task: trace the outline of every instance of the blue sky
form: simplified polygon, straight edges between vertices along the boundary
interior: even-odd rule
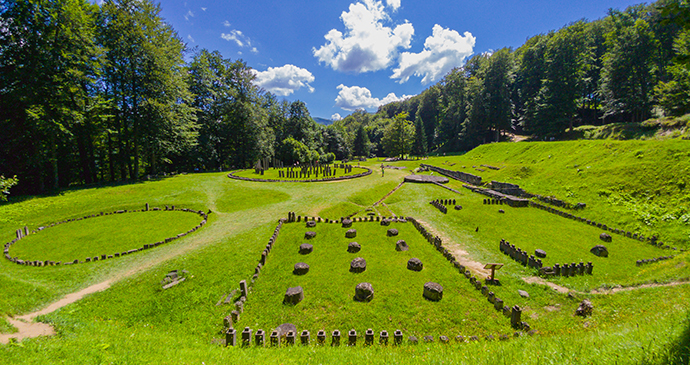
[[[453,67],[461,66],[470,55],[508,47],[518,48],[528,37],[560,28],[569,23],[580,19],[595,20],[605,16],[609,8],[623,9],[641,1],[611,0],[536,0],[506,1],[478,0],[432,1],[394,0],[335,0],[317,1],[295,0],[272,1],[204,0],[195,1],[165,0],[161,2],[163,19],[174,27],[188,46],[220,51],[227,58],[243,60],[257,72],[257,84],[289,101],[303,100],[313,117],[334,118],[343,117],[360,107],[373,112],[383,103],[418,94],[441,78]]]

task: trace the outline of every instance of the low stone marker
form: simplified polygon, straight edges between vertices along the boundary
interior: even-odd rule
[[[399,233],[397,229],[393,228],[387,230],[387,236],[391,237],[393,236],[397,236]]]
[[[310,220],[311,221],[307,221],[306,225],[307,226],[305,227],[312,228],[316,226],[316,221]]]
[[[301,286],[296,286],[298,287],[291,287],[287,289],[285,294],[283,303],[286,304],[290,304],[295,305],[302,301],[304,297],[304,295],[303,290]]]
[[[601,245],[595,245],[590,251],[590,252],[599,257],[608,257],[609,254],[607,249],[605,246]]]
[[[584,299],[580,304],[576,310],[575,313],[576,315],[584,317],[591,315],[594,307],[593,307],[592,303],[588,299]]]
[[[308,264],[301,262],[298,263],[294,265],[293,273],[296,275],[303,275],[307,273],[309,273],[308,272],[310,268]]]
[[[348,238],[355,238],[357,234],[357,233],[356,229],[348,229],[350,230],[346,231],[345,237]]]
[[[434,301],[439,301],[442,299],[443,291],[443,287],[439,284],[435,282],[426,282],[424,286],[423,296],[429,300]]]
[[[342,220],[342,227],[345,228],[350,228],[352,225],[352,220],[348,218]]]
[[[599,237],[602,241],[609,243],[612,242],[612,236],[610,234],[603,232],[605,233],[601,233]]]
[[[360,283],[356,286],[354,300],[361,302],[368,302],[372,300],[374,295],[374,290],[372,285],[367,282],[363,282],[365,283]]]
[[[307,239],[311,239],[315,237],[316,236],[316,232],[312,231],[309,231],[305,233],[305,238]]]
[[[421,271],[423,268],[423,264],[420,259],[416,258],[412,258],[408,261],[407,265],[407,269],[414,271]]]
[[[547,255],[545,251],[541,249],[536,249],[535,252],[535,256],[539,257],[540,258],[545,258]]]
[[[366,269],[366,261],[364,258],[358,257],[351,261],[350,270],[351,272],[358,273],[364,272]]]
[[[299,248],[299,253],[305,255],[311,253],[313,250],[313,246],[310,244],[308,244],[304,243],[306,244],[301,244]]]
[[[360,251],[361,249],[361,245],[356,242],[351,242],[348,245],[348,249],[346,250],[350,253],[356,253]]]
[[[402,240],[400,240],[396,242],[396,251],[407,251],[409,250],[409,246],[407,245],[406,241]]]

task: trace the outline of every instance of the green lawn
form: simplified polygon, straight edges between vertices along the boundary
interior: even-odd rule
[[[64,295],[108,279],[115,279],[112,286],[38,319],[55,325],[57,336],[27,339],[18,344],[0,345],[2,363],[392,363],[541,364],[545,363],[648,364],[687,363],[690,355],[690,291],[687,284],[645,288],[606,295],[589,293],[593,289],[686,281],[690,278],[686,253],[677,251],[674,259],[638,267],[634,260],[667,255],[671,252],[614,234],[608,259],[594,257],[588,250],[599,241],[601,230],[536,209],[481,204],[483,196],[472,193],[455,180],[446,184],[460,194],[433,185],[405,184],[380,205],[373,206],[422,163],[478,174],[486,180],[516,182],[530,192],[588,204],[578,215],[647,236],[654,233],[673,246],[687,249],[690,227],[684,219],[688,212],[689,141],[585,141],[546,143],[491,144],[462,155],[389,163],[408,168],[378,173],[379,159],[361,163],[373,169],[372,175],[345,181],[313,183],[264,183],[229,179],[224,173],[178,175],[157,181],[71,189],[52,196],[23,198],[0,206],[0,241],[9,243],[20,226],[33,228],[102,211],[171,205],[213,212],[202,230],[161,246],[116,259],[70,266],[26,267],[0,259],[0,315],[18,315],[42,308]],[[274,349],[222,348],[223,318],[234,308],[222,302],[242,279],[250,279],[260,255],[279,219],[290,213],[334,219],[357,213],[359,218],[370,212],[388,217],[391,211],[399,216],[413,216],[442,236],[446,246],[479,263],[500,262],[507,264],[497,274],[502,284],[493,291],[509,305],[521,305],[525,320],[539,333],[505,341],[421,345],[321,348],[315,346]],[[317,224],[312,257],[295,254],[306,228],[303,223],[286,223],[249,299],[239,325],[268,330],[288,320],[315,333],[318,329],[395,330],[399,326],[406,334],[435,335],[512,333],[507,319],[496,312],[409,224],[395,224],[412,250],[402,254],[390,248],[392,243],[378,223],[354,223],[369,269],[360,275],[346,271],[352,254],[346,252],[345,230],[337,224]],[[188,230],[200,221],[198,215],[174,212],[150,212],[101,217],[56,226],[26,238],[11,248],[12,255],[57,255],[71,250],[84,258],[106,249],[125,250]],[[525,283],[522,278],[536,274],[500,253],[498,242],[502,238],[529,252],[541,247],[549,254],[543,263],[593,261],[595,275],[551,279],[555,283],[574,290],[569,297],[543,285]],[[421,300],[421,283],[433,279],[447,290],[439,303]],[[305,301],[292,308],[281,303],[285,288],[294,284],[305,287]],[[373,283],[376,294],[371,303],[353,302],[354,287],[359,280]],[[188,280],[170,289],[162,290],[159,284],[168,270],[187,269]],[[443,214],[429,204],[432,199],[454,199],[464,208]],[[583,298],[592,300],[595,314],[585,319],[572,315]],[[413,253],[425,263],[424,272],[410,273],[402,265]],[[309,263],[314,271],[297,278],[291,272],[296,259]],[[138,229],[152,235],[141,242],[133,241]],[[0,331],[11,332],[10,324],[0,319]],[[483,164],[498,166],[501,170],[476,170]],[[89,243],[75,243],[84,232]],[[136,228],[127,225],[130,219],[138,220]],[[528,299],[519,295],[518,290],[529,292]],[[102,247],[92,253],[94,242]],[[58,238],[62,245],[50,245]]]

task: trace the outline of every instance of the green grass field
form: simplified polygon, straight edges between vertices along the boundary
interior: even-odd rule
[[[405,363],[530,364],[686,364],[690,358],[690,273],[687,252],[664,250],[614,234],[607,259],[594,257],[588,250],[599,241],[599,229],[535,209],[481,204],[484,196],[473,193],[454,180],[447,184],[460,194],[432,185],[405,184],[377,206],[373,205],[396,187],[409,172],[423,163],[480,175],[484,179],[516,183],[530,192],[588,204],[578,215],[647,236],[655,233],[663,241],[684,251],[690,240],[690,193],[685,189],[690,179],[690,141],[604,141],[487,144],[463,155],[391,163],[408,169],[379,171],[379,159],[361,163],[374,171],[370,176],[344,181],[312,183],[266,183],[232,180],[222,173],[180,175],[156,181],[66,190],[57,195],[24,198],[0,206],[0,241],[9,243],[18,227],[34,228],[103,211],[169,205],[213,212],[204,228],[173,242],[121,258],[71,266],[27,267],[0,259],[0,314],[14,316],[41,309],[65,295],[106,280],[114,280],[110,288],[37,318],[54,326],[58,334],[0,346],[2,364],[57,363]],[[369,213],[415,217],[443,238],[444,244],[459,257],[479,264],[498,262],[506,264],[497,274],[502,284],[493,291],[508,304],[523,307],[523,317],[538,333],[504,341],[439,344],[358,347],[226,348],[221,345],[223,320],[234,307],[222,302],[242,279],[249,280],[277,221],[290,213],[334,219],[354,214],[361,218]],[[378,223],[354,223],[362,249],[358,255],[346,252],[345,230],[337,224],[317,224],[312,257],[295,253],[306,229],[303,223],[286,223],[247,301],[239,325],[268,330],[287,320],[314,333],[319,329],[394,331],[399,326],[408,335],[512,334],[508,319],[494,311],[484,297],[415,231],[411,223],[395,224],[415,255],[425,263],[421,273],[410,273],[401,265],[410,258],[390,249],[393,240]],[[21,240],[11,250],[12,255],[75,255],[84,259],[106,249],[125,250],[188,230],[200,221],[198,215],[173,212],[148,212],[95,218],[53,227]],[[529,252],[542,247],[548,254],[543,263],[593,261],[595,274],[548,280],[571,291],[566,295],[547,286],[523,281],[537,272],[517,264],[498,250],[502,238]],[[421,299],[421,284],[431,278],[445,286],[444,298],[435,304]],[[353,302],[354,284],[365,280],[374,284],[375,296],[371,303]],[[287,286],[303,285],[306,299],[295,307],[284,306],[281,300]],[[161,291],[160,283],[168,270],[187,269],[188,280],[170,289]],[[464,209],[443,214],[428,203],[434,199],[456,199]],[[353,255],[365,257],[370,268],[358,275],[346,271]],[[592,317],[573,316],[579,302],[587,297],[595,305]],[[307,275],[297,277],[290,272],[297,259],[313,267]],[[637,267],[634,260],[676,254],[674,259]],[[13,327],[0,318],[0,333],[13,332]],[[137,232],[146,231],[142,242],[134,242]],[[599,294],[617,286],[628,290]],[[499,170],[481,168],[482,164],[497,166]],[[518,290],[528,291],[528,299],[519,295]]]

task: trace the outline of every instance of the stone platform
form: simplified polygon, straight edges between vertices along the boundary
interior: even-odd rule
[[[449,182],[449,179],[443,176],[427,175],[409,175],[404,178],[404,182],[419,183],[438,183],[445,184]]]

